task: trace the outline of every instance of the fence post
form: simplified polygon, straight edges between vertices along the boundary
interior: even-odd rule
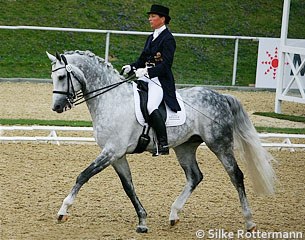
[[[232,86],[235,86],[236,82],[236,77],[237,67],[238,55],[238,51],[239,39],[237,38],[236,37],[235,42],[234,58],[233,67],[233,71],[232,82]]]
[[[281,34],[279,52],[279,60],[278,71],[276,79],[277,83],[275,101],[275,107],[274,112],[277,113],[281,113],[281,109],[283,93],[284,84],[283,75],[284,77],[285,56],[286,52],[283,51],[283,47],[286,46],[287,42],[288,30],[289,23],[290,5],[290,0],[285,0],[283,6],[282,21],[281,30]]]
[[[107,32],[106,36],[106,40],[105,55],[105,62],[107,63],[108,62],[109,52],[110,38],[110,32]]]

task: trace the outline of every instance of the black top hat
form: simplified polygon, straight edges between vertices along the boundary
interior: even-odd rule
[[[152,5],[150,11],[146,13],[149,14],[154,13],[165,17],[166,21],[164,22],[167,24],[170,22],[171,18],[169,15],[169,8],[166,7],[161,5],[154,5],[156,4]]]

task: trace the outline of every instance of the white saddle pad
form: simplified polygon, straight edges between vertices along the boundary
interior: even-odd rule
[[[181,108],[181,111],[179,111],[176,113],[173,111],[165,104],[167,113],[166,126],[178,126],[184,124],[186,119],[186,116],[184,104],[180,95],[176,90],[176,96],[179,104]],[[140,108],[140,99],[137,87],[137,84],[133,82],[134,98],[135,107],[135,111],[136,117],[138,122],[143,126],[145,122],[143,115]]]

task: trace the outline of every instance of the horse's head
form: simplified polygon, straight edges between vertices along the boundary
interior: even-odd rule
[[[53,99],[52,110],[58,112],[56,113],[61,113],[72,108],[74,102],[77,98],[77,92],[81,91],[84,87],[85,79],[83,72],[79,68],[72,64],[68,62],[66,56],[56,53],[56,57],[46,52],[48,57],[52,63],[52,72],[51,76],[53,83]]]

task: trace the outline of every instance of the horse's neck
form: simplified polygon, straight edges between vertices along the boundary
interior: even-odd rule
[[[87,80],[86,87],[86,91],[89,92],[106,87],[111,85],[120,81],[119,75],[112,72],[113,71],[115,71],[113,69],[109,69],[97,68],[97,70],[95,71],[88,71],[86,78]]]
[[[106,116],[111,116],[113,112],[117,107],[121,105],[123,101],[129,101],[130,98],[132,98],[132,88],[126,83],[121,84],[113,89],[107,87],[119,82],[122,81],[117,73],[113,73],[114,69],[106,69],[105,71],[101,71],[99,74],[95,75],[89,79],[87,79],[87,86],[86,88],[88,92],[93,91],[100,89],[105,88],[104,90],[98,91],[88,96],[89,97],[93,96],[102,92],[106,92],[86,102],[91,115],[93,121],[95,121],[99,118]]]

